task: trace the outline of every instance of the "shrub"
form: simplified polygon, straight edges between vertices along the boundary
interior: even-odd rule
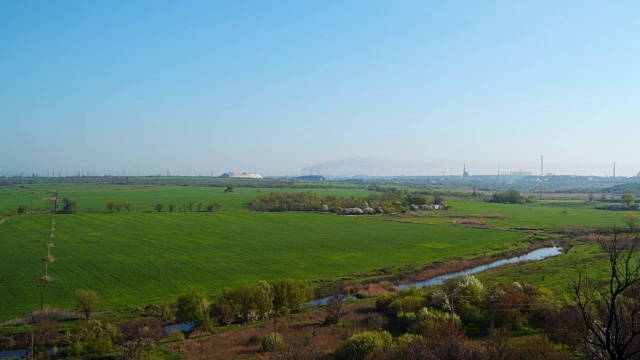
[[[165,337],[172,339],[184,340],[185,338],[185,333],[179,330],[175,330],[171,332]]]
[[[276,351],[285,347],[285,343],[280,333],[271,333],[267,335],[262,338],[262,347],[263,351]]]
[[[110,351],[112,347],[112,338],[117,335],[117,329],[113,326],[109,324],[103,325],[99,320],[91,319],[90,320],[77,322],[73,330],[65,335],[65,341],[68,345],[68,350],[70,355],[80,356],[86,353],[91,354],[101,354]]]
[[[272,303],[270,295],[265,288],[257,285],[249,285],[238,288],[234,290],[226,289],[223,290],[223,299],[232,306],[234,313],[239,315],[244,321],[250,323],[259,319],[266,318],[272,310]]]
[[[299,311],[305,308],[308,301],[312,300],[313,296],[313,290],[306,282],[298,280],[284,279],[275,281],[270,284],[273,294],[273,307],[276,311],[280,311],[286,313]]]
[[[134,319],[121,326],[121,332],[126,340],[133,340],[145,338],[157,341],[161,339],[163,335],[162,321],[160,319],[151,317]]]
[[[428,304],[425,298],[418,296],[406,296],[408,297],[401,298],[394,301],[388,306],[390,311],[394,314],[411,312],[415,312],[423,308]]]
[[[19,205],[18,208],[18,214],[24,214],[26,210],[26,207],[23,205]]]
[[[382,350],[388,347],[393,343],[393,339],[390,333],[386,332],[372,332],[366,331],[351,336],[346,342],[337,349],[336,356],[339,359],[346,359],[353,360],[364,359],[369,355],[373,354],[374,352]]]
[[[152,339],[145,338],[140,339],[128,341],[119,347],[118,351],[120,359],[127,360],[148,360],[153,358],[153,354],[155,350],[155,343]]]
[[[373,312],[368,314],[367,322],[368,326],[374,330],[375,331],[381,331],[387,325],[388,321],[388,320],[383,314],[375,312]]]

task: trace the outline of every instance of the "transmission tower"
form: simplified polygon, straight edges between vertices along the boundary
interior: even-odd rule
[[[55,234],[55,219],[57,207],[58,197],[58,192],[55,192],[53,197],[44,199],[45,200],[52,200],[52,217],[50,238],[48,243],[46,245],[47,251],[47,255],[44,259],[45,265],[45,275],[41,278],[44,282],[48,282],[53,280],[48,274],[48,263],[55,261],[53,254],[51,254],[51,249],[55,246],[54,242]]]

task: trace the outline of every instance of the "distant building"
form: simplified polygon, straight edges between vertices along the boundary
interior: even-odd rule
[[[262,178],[264,177],[259,174],[255,173],[246,173],[232,172],[228,172],[221,175],[220,178],[241,178],[260,179],[264,179]]]

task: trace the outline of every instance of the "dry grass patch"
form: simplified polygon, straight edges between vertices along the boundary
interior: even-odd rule
[[[338,325],[327,326],[322,325],[327,312],[321,309],[307,313],[297,314],[277,319],[276,326],[277,332],[281,335],[285,345],[282,349],[278,349],[278,358],[315,359],[331,354],[336,348],[354,334],[368,329],[368,313],[374,310],[374,303],[355,303],[347,305],[349,312]],[[274,352],[263,352],[260,340],[265,336],[273,333],[274,325],[273,318],[260,324],[248,326],[236,330],[219,333],[209,337],[168,344],[171,349],[181,353],[181,359],[191,360],[202,359],[233,359],[237,358],[270,359],[274,357]]]
[[[473,225],[477,225],[488,226],[485,222],[473,219],[455,219],[449,222],[455,224]]]

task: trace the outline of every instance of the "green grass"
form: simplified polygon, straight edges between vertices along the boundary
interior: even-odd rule
[[[446,224],[459,217],[469,217],[487,224],[495,228],[509,228],[513,229],[524,228],[542,230],[550,230],[568,227],[609,227],[622,224],[621,218],[627,214],[623,211],[604,211],[594,209],[594,205],[583,202],[572,202],[570,206],[565,207],[560,205],[566,202],[549,202],[541,204],[498,204],[479,201],[450,201],[446,202],[451,206],[451,210],[442,212],[434,211],[427,212],[427,217],[417,218],[407,218],[387,217],[390,219],[438,224]],[[502,215],[505,219],[497,219],[478,217],[473,215]]]
[[[540,286],[561,291],[566,290],[573,279],[576,279],[579,272],[583,273],[592,279],[601,279],[603,275],[610,271],[608,258],[601,250],[598,244],[580,242],[576,242],[570,250],[568,254],[564,254],[537,262],[530,263],[514,268],[505,269],[479,275],[480,280],[487,283],[501,282],[502,283],[511,283],[515,281],[534,283]]]
[[[197,290],[216,295],[224,288],[279,278],[317,279],[379,269],[385,267],[427,262],[452,256],[468,256],[486,251],[491,253],[511,246],[525,235],[519,232],[408,224],[366,218],[300,213],[274,213],[232,212],[228,213],[106,213],[58,215],[56,219],[55,262],[50,265],[50,273],[55,279],[46,290],[45,304],[68,308],[73,306],[76,289],[94,289],[102,295],[102,309],[117,309],[175,299],[181,293]],[[39,297],[36,281],[44,272],[42,257],[46,254],[45,244],[49,238],[50,214],[11,216],[0,226],[0,304],[0,319],[21,315],[38,307]]]
[[[59,191],[60,199],[67,198],[78,201],[77,212],[86,212],[91,209],[95,212],[107,212],[106,203],[112,201],[119,203],[130,202],[132,212],[153,212],[155,204],[164,203],[164,211],[169,211],[168,206],[173,203],[177,208],[190,202],[194,203],[193,211],[197,209],[196,203],[202,203],[203,208],[212,203],[223,203],[223,212],[248,210],[255,198],[262,193],[277,192],[303,192],[310,191],[323,197],[327,195],[365,197],[369,195],[371,191],[360,189],[341,189],[337,188],[317,189],[276,188],[248,188],[238,187],[234,188],[234,193],[224,193],[225,187],[201,187],[146,185],[79,184],[60,184],[52,185],[36,185],[12,186],[0,186],[0,214],[16,214],[19,205],[27,206],[27,211],[36,210],[49,210],[52,202],[42,199],[51,197],[54,191]]]

